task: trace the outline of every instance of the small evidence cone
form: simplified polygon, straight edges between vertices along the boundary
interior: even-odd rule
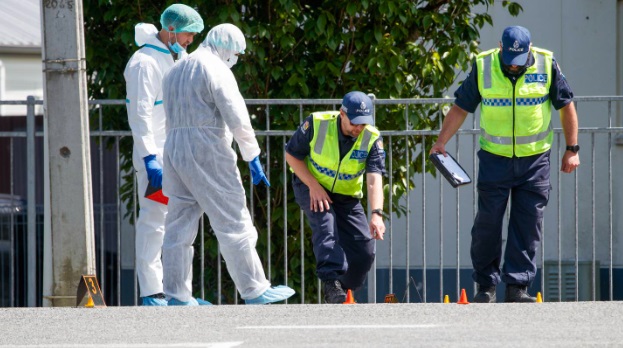
[[[85,307],[89,308],[93,308],[94,307],[94,303],[91,297],[89,296],[86,305],[85,303]]]
[[[342,303],[345,304],[354,304],[357,302],[355,302],[353,297],[352,292],[349,288],[347,291],[347,294],[346,301]]]
[[[468,300],[467,302],[467,298],[466,294],[465,289],[462,289],[461,292],[460,300],[456,303],[459,304],[469,304]]]
[[[537,292],[536,301],[538,303],[542,303],[543,301],[542,297],[541,292]]]
[[[443,303],[450,303],[449,297],[450,296],[446,295],[445,294]]]

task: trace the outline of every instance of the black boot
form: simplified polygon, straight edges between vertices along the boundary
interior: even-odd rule
[[[326,303],[333,304],[341,304],[346,301],[346,293],[342,287],[340,280],[329,280],[324,282],[324,299]]]
[[[528,294],[526,285],[512,284],[507,284],[505,294],[505,302],[510,303],[532,303],[536,302],[536,298],[532,297]]]
[[[495,303],[496,301],[496,289],[495,285],[489,286],[488,287],[478,284],[477,287],[478,291],[474,297],[473,300],[474,303]]]

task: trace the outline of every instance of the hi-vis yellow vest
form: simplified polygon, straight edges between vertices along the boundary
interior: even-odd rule
[[[367,125],[358,137],[354,145],[341,162],[340,157],[338,133],[338,120],[339,111],[329,111],[313,113],[314,136],[310,144],[310,155],[305,159],[308,169],[323,187],[332,192],[359,198],[363,197],[363,174],[365,173],[366,161],[370,150],[380,134],[378,130],[371,125]]]
[[[517,81],[514,87],[511,81],[505,77],[502,71],[499,53],[499,49],[494,49],[480,53],[477,58],[478,84],[479,91],[482,97],[480,123],[481,130],[480,141],[481,148],[491,153],[506,157],[524,157],[543,153],[551,148],[553,137],[553,132],[551,122],[551,104],[549,100],[549,89],[551,84],[552,52],[534,47],[530,50],[536,60]]]

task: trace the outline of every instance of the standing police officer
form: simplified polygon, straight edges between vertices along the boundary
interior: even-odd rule
[[[355,290],[362,285],[372,265],[375,254],[375,239],[383,239],[385,228],[383,220],[383,194],[382,177],[385,173],[385,156],[379,131],[373,127],[372,102],[368,96],[361,92],[355,91],[344,95],[340,111],[317,112],[306,118],[286,146],[286,159],[293,172],[293,187],[296,201],[305,212],[312,230],[312,239],[318,277],[323,281],[325,303],[344,303],[347,289]],[[363,176],[366,172],[366,182],[372,214],[369,224],[360,200],[363,196]]]
[[[468,77],[455,93],[455,104],[445,118],[438,140],[431,149],[431,153],[445,153],[445,145],[462,124],[469,112],[473,113],[479,104],[481,108],[480,124],[481,132],[480,139],[478,184],[478,210],[472,230],[471,256],[474,270],[473,277],[479,288],[472,302],[487,303],[496,302],[496,286],[501,280],[506,283],[505,302],[536,302],[535,298],[528,294],[527,288],[535,278],[536,270],[535,256],[542,234],[542,222],[544,209],[548,202],[550,189],[550,150],[553,140],[550,105],[559,110],[567,146],[561,164],[561,171],[571,174],[579,165],[577,137],[578,127],[576,111],[572,100],[573,94],[551,51],[531,46],[530,33],[525,27],[513,26],[504,30],[499,48],[479,53]],[[509,197],[512,202],[503,269],[500,271],[503,219]]]

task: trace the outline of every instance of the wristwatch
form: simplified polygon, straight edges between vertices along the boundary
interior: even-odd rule
[[[384,217],[384,213],[382,209],[374,209],[370,212],[373,214],[377,214],[381,216],[382,217]]]
[[[566,148],[567,151],[570,151],[574,153],[578,153],[579,149],[580,151],[580,146],[577,144],[573,144],[575,145],[567,145]]]

